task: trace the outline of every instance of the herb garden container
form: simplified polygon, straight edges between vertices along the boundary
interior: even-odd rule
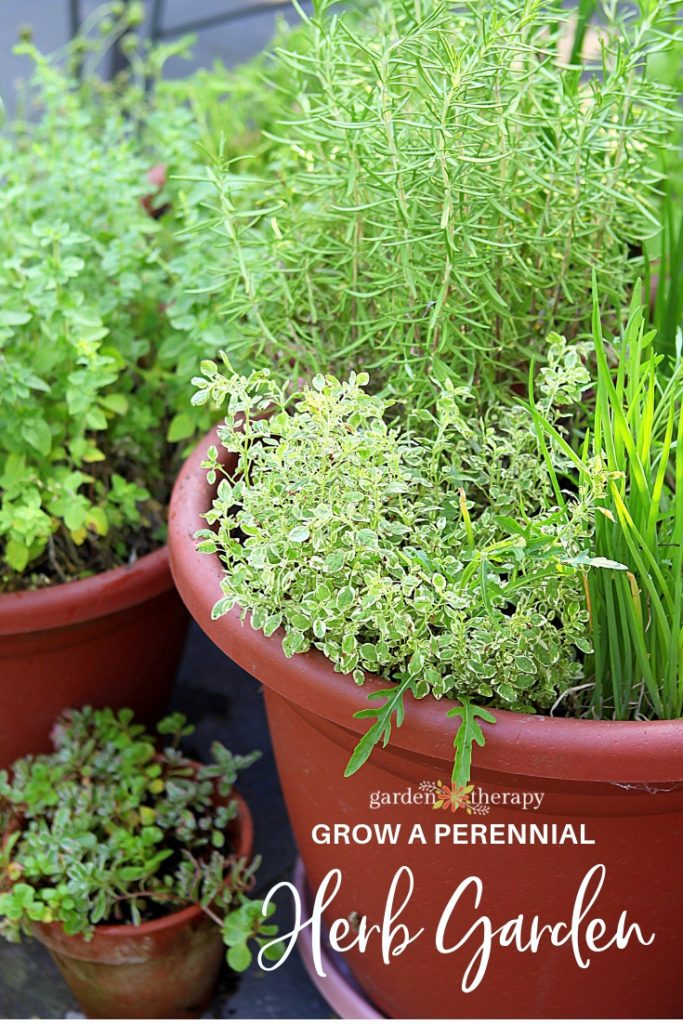
[[[129,707],[147,724],[157,719],[165,708],[183,645],[187,617],[173,585],[166,546],[128,566],[101,573],[92,577],[39,590],[0,595],[0,767],[5,767],[21,755],[49,750],[49,733],[53,722],[62,709],[88,704],[96,706]]]
[[[88,1017],[103,1018],[115,1017],[165,1019],[192,1018],[200,1015],[212,997],[224,955],[224,947],[219,930],[199,905],[192,905],[158,919],[144,922],[140,926],[130,925],[97,926],[90,942],[79,935],[67,935],[59,923],[34,925],[34,936],[46,946],[72,992]],[[236,857],[250,857],[253,843],[253,824],[247,805],[239,795],[233,793],[239,809],[233,835]]]
[[[171,566],[179,591],[195,620],[225,653],[264,684],[267,712],[286,803],[311,888],[315,892],[330,869],[341,868],[341,888],[324,915],[327,923],[340,918],[382,924],[392,877],[405,864],[414,874],[414,891],[408,896],[405,879],[394,906],[395,920],[420,936],[385,964],[379,939],[371,938],[364,953],[354,947],[345,954],[353,973],[374,1004],[389,1017],[672,1017],[683,1011],[678,965],[683,937],[683,882],[676,870],[683,827],[683,721],[624,722],[576,720],[496,711],[496,725],[486,727],[486,746],[474,756],[471,797],[451,814],[446,806],[436,810],[425,797],[439,780],[449,780],[453,757],[453,726],[446,717],[447,701],[407,699],[406,721],[356,775],[344,780],[344,767],[365,726],[353,714],[365,705],[365,693],[382,688],[382,681],[368,677],[363,691],[314,650],[288,659],[283,653],[281,630],[265,639],[236,608],[214,621],[210,616],[224,572],[219,557],[198,553],[194,536],[214,495],[200,464],[215,434],[203,441],[182,470],[173,495],[170,518]],[[494,931],[519,917],[519,944],[528,947],[533,927],[571,922],[583,880],[593,868],[574,941],[565,927],[560,946],[541,938],[537,953],[501,944]],[[438,952],[435,940],[438,924],[454,890],[471,875],[481,879],[481,898],[468,886],[451,914],[443,942],[448,949],[473,931],[456,951]],[[554,843],[474,840],[468,831],[476,823],[480,837],[497,825],[556,838]],[[473,991],[462,991],[473,981],[478,961],[467,970],[482,943],[485,917],[492,925],[490,960]],[[360,826],[355,841],[328,843],[312,831],[318,825]],[[366,841],[375,824],[401,825],[396,842]],[[614,938],[623,914],[626,928],[637,923],[644,943],[631,938],[622,949]],[[427,842],[408,842],[413,824],[422,824]],[[585,941],[589,926],[598,945],[606,950],[591,953]],[[459,831],[435,843],[435,826]],[[606,930],[588,924],[602,918]]]

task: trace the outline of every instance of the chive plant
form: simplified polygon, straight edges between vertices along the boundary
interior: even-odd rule
[[[605,344],[595,297],[593,324],[596,365],[594,407],[591,427],[578,454],[532,404],[540,440],[546,454],[545,438],[550,437],[575,467],[581,480],[595,479],[596,471],[604,476],[604,494],[596,506],[595,534],[591,545],[595,558],[585,582],[594,655],[587,659],[585,675],[592,685],[589,711],[597,717],[673,719],[683,716],[683,363],[679,346],[672,361],[654,350],[655,330],[647,330],[640,286],[634,294],[627,325],[614,350]],[[561,495],[560,482],[555,474],[555,491]]]
[[[646,246],[647,264],[646,294],[651,298],[653,325],[657,327],[657,349],[672,357],[677,343],[677,334],[683,322],[683,293],[679,284],[683,269],[683,216],[681,210],[681,200],[683,196],[683,162],[680,157],[683,144],[683,120],[678,107],[677,116],[672,116],[668,143],[652,152],[653,165],[657,166],[661,180],[660,231]],[[649,26],[650,39],[654,46],[647,59],[645,73],[649,78],[666,84],[680,97],[683,87],[683,43],[679,30],[683,5],[680,0],[673,0],[663,5]]]

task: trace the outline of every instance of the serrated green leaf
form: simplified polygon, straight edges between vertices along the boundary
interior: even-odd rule
[[[392,718],[396,716],[396,724],[400,726],[404,717],[404,697],[409,688],[409,683],[405,682],[394,687],[389,687],[375,692],[369,695],[369,700],[384,700],[382,707],[377,709],[365,709],[356,713],[354,717],[367,718],[367,711],[371,711],[373,715],[377,719],[375,724],[368,730],[357,744],[346,766],[344,776],[349,777],[359,770],[367,761],[376,745],[381,741],[386,746],[389,739],[392,723]]]
[[[460,723],[454,739],[455,756],[452,774],[452,782],[459,786],[467,786],[470,781],[472,754],[472,748],[474,743],[480,746],[484,746],[484,737],[477,719],[490,723],[495,723],[496,719],[493,713],[487,709],[471,704],[468,700],[461,698],[459,706],[448,711],[447,717],[460,717]]]

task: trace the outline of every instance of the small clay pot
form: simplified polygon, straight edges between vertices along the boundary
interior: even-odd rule
[[[82,935],[68,936],[59,923],[33,925],[34,935],[49,951],[71,991],[89,1018],[125,1018],[174,1019],[199,1017],[206,1008],[213,994],[224,955],[224,947],[218,927],[198,905],[192,905],[161,918],[138,925],[96,926],[93,938],[88,941]],[[234,823],[235,856],[250,858],[253,845],[253,824],[248,807],[239,794],[233,793],[238,805],[238,817]]]
[[[51,750],[49,735],[54,721],[64,709],[88,704],[98,707],[132,707],[138,719],[150,726],[164,713],[183,646],[188,617],[177,594],[170,572],[166,546],[130,565],[87,578],[34,591],[0,594],[0,768],[9,766],[17,757]]]

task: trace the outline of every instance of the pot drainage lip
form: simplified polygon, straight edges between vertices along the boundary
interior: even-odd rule
[[[321,956],[322,964],[326,977],[322,978],[316,972],[313,960],[311,929],[304,929],[299,935],[297,941],[298,949],[308,975],[319,992],[332,1008],[342,1019],[387,1019],[369,1001],[353,977],[341,954],[331,948],[328,942],[326,929],[323,934]],[[311,905],[310,893],[302,861],[298,858],[293,875],[293,883],[300,897],[303,919],[310,917]]]

